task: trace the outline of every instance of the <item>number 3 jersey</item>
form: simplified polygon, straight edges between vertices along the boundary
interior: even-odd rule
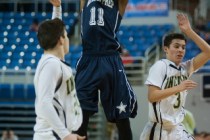
[[[86,0],[85,4],[82,11],[81,18],[81,31],[83,50],[84,52],[88,51],[97,52],[111,50],[116,50],[120,47],[120,43],[119,45],[116,35],[116,31],[117,33],[122,18],[119,12],[118,4],[118,0]]]
[[[75,84],[71,68],[66,64],[58,58],[52,55],[48,54],[44,54],[40,60],[37,67],[34,79],[35,91],[36,91],[35,110],[37,115],[36,120],[36,124],[34,128],[35,132],[44,132],[51,131],[55,134],[62,138],[69,134],[69,132],[77,130],[80,126],[82,121],[82,114],[80,106],[78,99],[76,95]]]
[[[187,80],[192,73],[193,73],[193,69],[192,60],[190,60],[180,64],[181,65],[177,66],[173,62],[166,59],[162,59],[162,60],[157,61],[150,69],[148,77],[145,83],[146,85],[150,85],[158,87],[161,89],[165,89],[173,87],[179,85],[182,81]],[[180,92],[159,101],[160,102],[149,103],[149,120],[153,122],[163,123],[163,126],[173,126],[182,122],[184,118],[185,113],[184,108],[185,101],[187,93],[186,89],[185,91]]]

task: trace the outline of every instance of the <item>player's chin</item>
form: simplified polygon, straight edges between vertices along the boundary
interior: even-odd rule
[[[176,59],[175,64],[178,65],[182,62],[182,59]]]
[[[177,57],[177,60],[180,64],[183,60],[183,57]]]
[[[65,47],[64,52],[66,54],[70,53],[69,52],[69,48],[67,47]]]

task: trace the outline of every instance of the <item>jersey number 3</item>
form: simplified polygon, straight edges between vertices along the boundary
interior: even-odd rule
[[[179,108],[181,103],[181,97],[180,92],[176,94],[177,96],[177,101],[175,105],[174,103],[174,108]]]
[[[92,7],[90,11],[91,12],[89,24],[92,26],[98,24],[96,25],[103,26],[104,26],[104,17],[103,19],[104,14],[104,10],[101,8],[99,8],[97,9],[98,13],[98,19],[96,22],[96,8],[94,7]]]

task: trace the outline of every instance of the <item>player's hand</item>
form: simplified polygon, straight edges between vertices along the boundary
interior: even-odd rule
[[[58,7],[61,5],[61,0],[49,0],[52,5]]]
[[[179,87],[181,91],[188,90],[195,88],[197,85],[197,83],[191,80],[184,80],[186,81],[182,81],[180,85],[179,86]]]
[[[76,134],[71,134],[67,135],[64,139],[65,140],[85,140],[85,136],[80,136]]]
[[[180,14],[177,14],[177,19],[179,27],[182,32],[187,33],[190,29],[191,31],[191,26],[189,21],[187,17],[187,16],[182,13],[178,13]]]

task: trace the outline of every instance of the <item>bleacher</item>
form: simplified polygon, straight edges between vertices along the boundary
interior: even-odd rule
[[[16,84],[12,85],[8,83],[1,83],[0,86],[0,130],[5,130],[5,128],[9,128],[15,131],[15,132],[21,139],[22,140],[27,140],[32,138],[33,132],[33,128],[35,121],[34,103],[35,95],[34,86],[30,84],[26,85],[22,84]]]
[[[0,33],[0,54],[1,52],[0,59],[0,68],[7,69],[35,69],[38,61],[40,58],[43,51],[40,47],[38,43],[38,41],[36,37],[36,32],[32,31],[29,30],[30,25],[35,17],[40,22],[46,19],[50,19],[51,17],[51,13],[33,13],[35,12],[27,13],[23,13],[25,12],[19,13],[10,12],[6,13],[0,13],[0,26],[1,24]],[[66,27],[67,31],[70,30],[71,25],[73,24],[76,19],[78,15],[77,13],[70,14],[66,13],[63,13],[63,19],[66,24]]]
[[[166,25],[150,25],[132,26],[121,26],[118,33],[118,38],[121,44],[123,44],[128,51],[129,49],[130,54],[133,56],[141,56],[145,57],[145,51],[150,47],[155,44],[159,44],[161,41],[163,35],[173,30],[174,29],[173,25],[169,24],[164,24]]]

